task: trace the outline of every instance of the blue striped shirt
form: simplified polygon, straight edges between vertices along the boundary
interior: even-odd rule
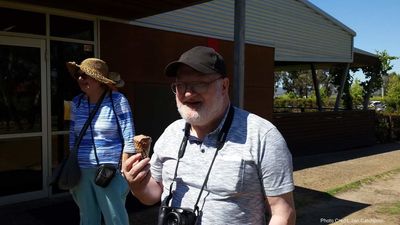
[[[121,139],[118,129],[116,116],[114,115],[117,114],[124,141],[124,152],[129,153],[134,153],[135,151],[133,142],[134,130],[133,116],[127,99],[122,93],[116,92],[112,92],[112,99],[114,104],[115,114],[112,107],[111,99],[109,94],[106,95],[91,123],[81,141],[78,151],[78,155],[79,163],[81,168],[90,168],[95,167],[97,163],[94,151],[93,142],[94,141],[99,161],[100,164],[107,163],[118,164],[121,156],[121,150],[122,146]],[[89,115],[89,110],[93,110],[96,104],[89,104],[86,96],[78,95],[73,100],[71,106],[71,112],[70,135],[69,140],[70,148],[72,149],[77,138]]]

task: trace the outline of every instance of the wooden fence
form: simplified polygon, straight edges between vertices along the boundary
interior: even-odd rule
[[[293,155],[297,156],[324,153],[345,150],[372,145],[376,143],[375,130],[375,111],[342,111],[338,112],[321,112],[299,113],[273,113],[273,123],[284,136]]]

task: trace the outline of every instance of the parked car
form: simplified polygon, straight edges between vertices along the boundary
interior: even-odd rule
[[[384,111],[386,107],[386,105],[380,101],[370,101],[369,108],[375,109],[377,111]]]

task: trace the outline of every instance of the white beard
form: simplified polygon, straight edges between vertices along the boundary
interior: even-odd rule
[[[178,111],[182,118],[192,125],[198,126],[202,126],[205,125],[214,119],[214,117],[224,110],[224,97],[220,88],[216,93],[216,97],[212,99],[214,100],[213,101],[209,107],[203,105],[197,110],[192,109],[187,106],[183,104],[178,105]]]

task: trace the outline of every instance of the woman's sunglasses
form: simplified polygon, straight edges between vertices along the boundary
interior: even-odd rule
[[[74,78],[78,80],[81,79],[79,80],[83,80],[87,79],[88,75],[83,72],[79,70],[74,74]]]

